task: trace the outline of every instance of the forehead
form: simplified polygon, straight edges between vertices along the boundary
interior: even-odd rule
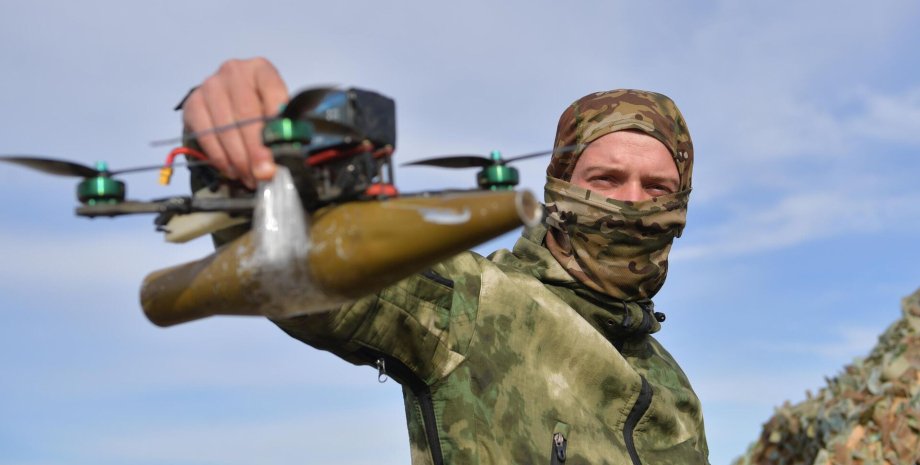
[[[598,169],[596,168],[639,169],[661,173],[672,173],[677,176],[677,166],[667,147],[655,138],[637,131],[617,131],[603,136],[593,141],[586,147],[576,163],[575,170]]]
[[[610,133],[627,130],[637,130],[655,138],[668,148],[678,171],[681,190],[690,189],[692,184],[691,177],[693,162],[693,145],[683,117],[672,100],[663,94],[633,89],[619,89],[589,94],[577,100],[563,111],[559,119],[554,147],[558,149],[575,145],[586,145]],[[547,170],[548,176],[564,180],[570,179],[582,152],[578,151],[561,151],[553,155]]]

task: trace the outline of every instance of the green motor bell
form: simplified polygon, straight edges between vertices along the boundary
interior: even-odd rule
[[[313,127],[309,122],[302,120],[297,120],[286,118],[276,118],[266,122],[262,135],[264,145],[269,146],[285,143],[292,143],[309,144],[313,135]]]
[[[499,151],[492,151],[490,157],[496,164],[486,167],[477,174],[477,182],[480,188],[494,191],[501,190],[513,190],[515,186],[519,184],[519,173],[516,168],[504,165]]]
[[[78,184],[77,189],[77,196],[79,201],[86,205],[109,204],[121,203],[125,199],[126,191],[124,182],[113,179],[108,176],[108,168],[106,162],[100,161],[96,163],[96,169],[101,173],[97,176],[88,178]]]

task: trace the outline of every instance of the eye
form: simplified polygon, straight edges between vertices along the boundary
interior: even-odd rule
[[[662,184],[651,184],[644,187],[647,193],[655,197],[674,193],[675,189],[670,186]]]
[[[614,176],[610,175],[599,175],[597,176],[593,176],[588,180],[593,184],[598,184],[611,185],[616,184],[620,182],[618,178]]]

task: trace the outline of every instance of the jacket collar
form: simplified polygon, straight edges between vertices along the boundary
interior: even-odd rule
[[[534,277],[542,282],[553,292],[567,303],[578,313],[615,344],[623,339],[650,334],[659,331],[661,326],[655,315],[653,302],[649,300],[630,302],[625,302],[589,289],[567,273],[544,245],[544,240],[547,230],[543,224],[524,230],[511,252],[503,251],[497,252],[489,257],[497,263],[515,268]]]

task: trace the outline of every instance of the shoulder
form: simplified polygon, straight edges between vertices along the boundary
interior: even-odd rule
[[[455,292],[471,295],[479,295],[483,286],[491,286],[500,285],[504,282],[512,282],[522,280],[533,280],[536,284],[540,282],[531,273],[527,265],[519,262],[511,251],[503,249],[493,253],[488,258],[471,251],[463,252],[428,269],[418,274],[418,278],[437,283],[450,288]]]
[[[651,370],[650,376],[654,377],[658,383],[668,386],[672,389],[684,388],[692,392],[692,388],[689,379],[676,360],[655,337],[648,335],[644,338],[647,344],[647,349],[652,357],[649,358],[651,364],[659,367],[655,370]]]

